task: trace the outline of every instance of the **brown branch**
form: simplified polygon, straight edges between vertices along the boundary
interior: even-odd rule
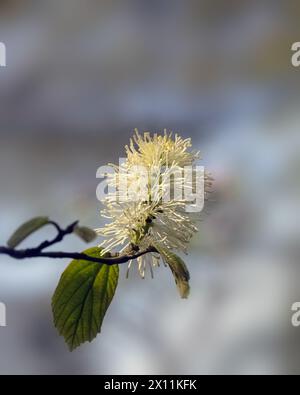
[[[138,252],[132,255],[117,255],[116,257],[106,258],[99,257],[99,258],[89,256],[83,253],[63,252],[47,252],[39,251],[35,249],[17,250],[6,247],[0,247],[0,255],[7,255],[15,259],[21,260],[31,258],[43,258],[62,259],[66,258],[78,260],[82,260],[110,265],[118,264],[122,264],[151,252],[156,252],[155,248],[150,248],[146,250]]]
[[[116,254],[110,257],[100,257],[98,258],[89,256],[85,253],[67,252],[45,252],[44,250],[62,241],[64,237],[73,233],[79,221],[77,221],[69,225],[66,229],[62,229],[56,222],[49,222],[49,224],[54,226],[57,231],[57,235],[52,241],[45,241],[35,248],[21,249],[19,250],[4,246],[0,246],[0,255],[6,255],[18,260],[21,260],[31,258],[43,258],[62,259],[66,258],[74,260],[83,260],[103,264],[111,265],[118,264],[122,264],[151,252],[157,252],[155,248],[151,247],[143,251],[139,251],[133,250],[123,255]]]

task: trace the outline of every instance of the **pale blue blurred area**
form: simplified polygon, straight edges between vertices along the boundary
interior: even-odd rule
[[[204,164],[215,176],[215,192],[203,216],[199,234],[193,241],[190,254],[186,259],[190,269],[192,293],[188,300],[180,300],[168,269],[162,267],[155,270],[155,279],[140,280],[135,272],[126,280],[124,266],[116,296],[106,316],[101,335],[94,342],[70,354],[52,326],[51,297],[67,261],[36,260],[19,262],[0,256],[0,300],[7,304],[8,326],[0,329],[0,374],[105,374],[300,373],[300,330],[291,326],[291,304],[300,300],[299,240],[300,228],[299,194],[300,102],[300,71],[290,66],[291,44],[300,40],[300,3],[295,1],[153,1],[44,0],[19,2],[5,0],[0,5],[0,41],[7,43],[7,69],[0,69],[0,244],[4,244],[12,231],[23,221],[35,215],[47,215],[65,225],[77,219],[87,226],[98,227],[101,223],[100,204],[96,199],[96,170],[100,166],[124,156],[124,149],[134,128],[157,131],[167,128],[180,132],[184,137],[192,137],[195,148],[201,150]],[[71,236],[60,248],[76,251],[84,249],[84,243]],[[25,243],[30,246],[53,234],[50,228]]]

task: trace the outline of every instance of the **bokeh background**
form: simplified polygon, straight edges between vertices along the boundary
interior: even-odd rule
[[[134,128],[157,131],[167,128],[193,138],[194,146],[202,151],[204,165],[213,173],[215,180],[213,201],[207,206],[199,235],[195,238],[187,261],[190,269],[192,293],[188,300],[180,300],[168,270],[162,267],[156,270],[154,279],[141,280],[134,274],[126,281],[123,267],[118,290],[106,317],[101,334],[91,345],[86,345],[71,354],[53,328],[50,299],[67,261],[38,260],[17,262],[6,257],[0,257],[0,301],[6,302],[8,326],[0,329],[0,374],[269,374],[300,373],[300,329],[291,326],[291,304],[300,300],[299,238],[300,232],[299,191],[300,105],[300,70],[291,66],[291,44],[300,40],[300,1],[180,0],[84,0],[38,0],[34,1],[2,0],[0,4],[0,40],[7,44],[7,67],[0,70],[0,244],[4,244],[11,233],[21,222],[37,215],[47,215],[65,225],[76,219],[93,227],[101,225],[100,204],[96,199],[96,169],[107,162],[117,162]],[[72,237],[64,242],[64,249],[77,251],[86,247],[80,241]],[[48,228],[26,243],[31,245],[52,234]]]

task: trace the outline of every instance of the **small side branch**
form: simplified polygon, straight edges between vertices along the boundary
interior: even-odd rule
[[[76,221],[70,225],[65,229],[63,229],[55,222],[51,221],[50,220],[49,225],[53,225],[57,231],[57,235],[53,240],[49,241],[45,241],[38,246],[37,248],[31,250],[41,251],[62,241],[66,236],[71,234],[73,233],[76,226],[78,225],[79,221]]]

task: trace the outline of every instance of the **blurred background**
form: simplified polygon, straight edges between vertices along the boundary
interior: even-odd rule
[[[76,0],[36,1],[2,0],[0,4],[0,40],[7,45],[7,67],[0,69],[0,239],[1,246],[20,223],[36,215],[47,215],[65,225],[77,219],[87,226],[98,227],[103,223],[99,214],[101,206],[96,197],[96,169],[107,162],[117,162],[134,129],[159,131],[165,128],[193,138],[194,147],[202,151],[203,164],[213,173],[215,180],[213,201],[207,206],[199,234],[193,241],[190,255],[186,259],[190,269],[192,291],[189,300],[180,300],[168,270],[162,267],[155,270],[155,279],[140,280],[135,273],[126,281],[124,266],[116,296],[107,314],[100,336],[90,345],[85,345],[71,354],[53,327],[50,302],[54,289],[68,261],[35,260],[19,262],[0,256],[0,301],[7,304],[7,328],[0,328],[0,374],[300,374],[300,330],[291,326],[291,305],[300,300],[299,236],[300,232],[299,192],[300,104],[300,70],[291,65],[291,44],[300,40],[300,2],[295,0],[226,1],[198,0],[110,0]],[[71,237],[60,248],[78,251],[86,247],[78,239]],[[24,244],[32,245],[53,233],[47,228]]]

